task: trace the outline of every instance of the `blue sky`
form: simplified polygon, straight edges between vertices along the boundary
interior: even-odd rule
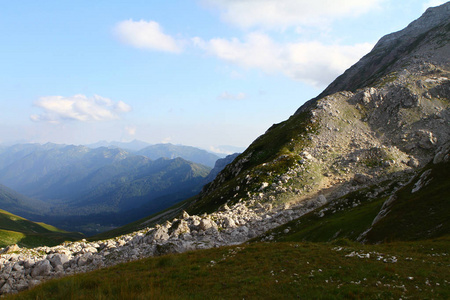
[[[129,141],[137,139],[152,143],[168,142],[195,146],[218,151],[220,145],[247,146],[273,124],[287,119],[303,103],[316,95],[337,76],[371,49],[378,39],[384,35],[401,29],[422,14],[426,7],[439,5],[446,1],[424,0],[333,0],[229,0],[117,1],[113,0],[81,1],[2,1],[0,13],[0,92],[0,143],[28,142],[82,144],[103,140]]]

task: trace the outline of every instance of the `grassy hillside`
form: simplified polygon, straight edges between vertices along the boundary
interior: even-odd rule
[[[82,239],[83,235],[79,233],[69,232],[65,231],[44,223],[37,222],[33,222],[3,210],[0,210],[0,247],[4,247],[13,244],[17,244],[22,247],[34,247],[46,245],[49,246],[53,246],[61,243],[65,241],[72,241]]]
[[[449,237],[441,239],[417,242],[401,242],[378,245],[363,245],[341,240],[337,244],[315,243],[261,243],[219,248],[146,259],[105,269],[48,282],[31,290],[5,299],[298,299],[431,299],[449,299],[450,295],[449,283],[450,277],[448,252],[450,241]]]
[[[425,237],[429,238],[438,237],[450,233],[450,162],[434,165],[430,165],[423,170],[407,185],[395,193],[393,202],[388,207],[388,214],[377,222],[367,234],[367,239],[372,242],[396,240],[419,240]],[[422,184],[425,186],[418,188]]]
[[[300,241],[329,242],[341,238],[353,240],[359,239],[364,241],[374,243],[401,240],[415,240],[426,239],[448,235],[450,231],[450,223],[448,217],[450,213],[450,162],[435,165],[431,164],[422,170],[407,184],[402,187],[401,178],[392,180],[357,191],[335,200],[312,212],[266,233],[262,237],[258,237],[256,241]],[[372,222],[380,212],[383,205],[389,198],[393,199],[388,207],[386,216],[372,226]],[[420,180],[425,177],[426,184],[416,192],[412,192]]]

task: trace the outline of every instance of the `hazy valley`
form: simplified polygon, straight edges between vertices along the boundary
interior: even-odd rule
[[[78,146],[51,144],[23,144],[2,148],[0,152],[0,181],[9,187],[3,187],[2,208],[29,218],[50,223],[70,231],[80,231],[90,235],[128,223],[164,209],[180,201],[197,194],[208,179],[206,177],[211,171],[210,167],[187,160],[199,161],[212,166],[219,157],[198,148],[165,144],[148,146],[135,152],[114,147],[89,148],[84,146]]]

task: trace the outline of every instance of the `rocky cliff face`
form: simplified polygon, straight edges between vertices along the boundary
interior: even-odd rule
[[[400,186],[410,180],[422,166],[431,161],[439,162],[449,160],[450,136],[450,44],[450,3],[431,9],[402,31],[383,37],[372,51],[335,81],[318,97],[308,102],[286,121],[273,126],[230,164],[203,190],[187,211],[177,218],[160,225],[114,239],[93,243],[81,242],[27,251],[14,250],[2,255],[1,293],[22,290],[47,278],[69,274],[142,257],[243,242],[264,232],[303,215],[312,210],[353,191],[361,190],[369,185],[381,185],[373,194],[389,193],[380,182],[395,182]],[[383,209],[390,208],[388,202]]]

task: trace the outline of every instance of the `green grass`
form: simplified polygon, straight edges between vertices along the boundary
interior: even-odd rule
[[[13,244],[17,244],[22,247],[52,246],[57,245],[65,241],[72,241],[81,239],[84,237],[82,234],[73,232],[68,232],[47,224],[39,222],[33,222],[26,219],[3,210],[0,210],[0,247],[4,247]]]
[[[449,237],[435,240],[415,242],[401,242],[378,245],[362,245],[346,241],[343,246],[327,243],[259,243],[219,248],[146,259],[74,276],[50,281],[31,290],[14,296],[9,296],[5,299],[298,299],[448,299],[450,295],[449,281],[450,277],[449,265],[450,259],[449,252],[450,240]],[[351,253],[370,254],[370,258],[346,257]],[[392,261],[394,257],[397,261],[393,263],[382,260]]]
[[[369,240],[374,242],[396,240],[420,240],[418,239],[438,237],[450,233],[450,227],[449,217],[450,209],[450,163],[443,163],[436,165],[431,164],[419,173],[413,181],[395,193],[395,200],[389,208],[389,213],[374,226],[367,236]],[[421,176],[426,170],[430,170],[429,183],[425,186],[416,192],[412,193],[414,186]]]
[[[371,223],[378,213],[387,197],[385,195],[394,188],[396,182],[384,182],[382,187],[385,191],[379,197],[373,198],[366,196],[381,186],[374,186],[353,192],[307,214],[301,217],[267,232],[253,241],[259,241],[266,240],[270,235],[272,240],[277,241],[300,241],[327,242],[343,238],[354,240],[370,227]],[[288,233],[283,232],[288,229]]]
[[[329,203],[323,207],[317,209],[301,217],[269,231],[253,241],[301,241],[328,242],[342,238],[357,240],[360,235],[367,231],[364,241],[372,243],[391,241],[397,241],[420,240],[434,238],[450,234],[450,224],[449,220],[450,204],[450,162],[435,165],[430,164],[417,174],[409,184],[401,187],[400,182],[406,178],[395,178],[389,181],[350,193]],[[379,213],[384,203],[391,195],[395,199],[388,208],[389,213],[372,227],[372,222]],[[427,178],[429,183],[414,194],[412,190],[422,174],[429,169],[431,173]],[[374,192],[378,190],[378,195],[373,197]]]

